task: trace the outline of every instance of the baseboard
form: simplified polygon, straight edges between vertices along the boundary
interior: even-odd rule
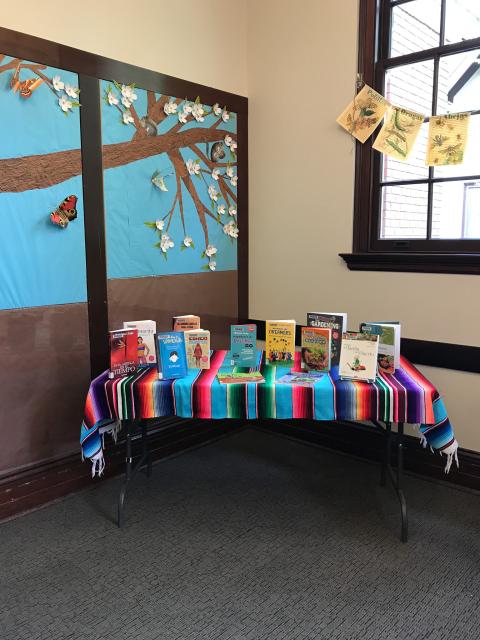
[[[258,420],[257,426],[270,432],[280,434],[296,440],[324,447],[375,462],[380,462],[383,451],[383,436],[376,428],[357,423],[343,422],[324,422],[301,420]],[[466,449],[458,449],[459,465],[458,470],[453,464],[449,474],[445,474],[446,457],[422,447],[418,439],[412,436],[404,436],[404,462],[406,470],[423,476],[480,491],[480,454]]]
[[[49,464],[43,464],[36,468],[10,476],[0,481],[0,521],[29,511],[103,481],[103,479],[91,479],[91,466],[88,461],[82,462],[80,453]],[[149,429],[149,438],[153,461],[155,461],[215,440],[225,435],[237,431],[245,421],[201,421],[189,419],[169,418],[153,424]],[[121,440],[116,446],[107,436],[105,443],[105,455],[107,462],[104,478],[114,477],[124,472],[125,465],[125,448]],[[140,454],[140,442],[134,439],[133,446],[134,457]]]

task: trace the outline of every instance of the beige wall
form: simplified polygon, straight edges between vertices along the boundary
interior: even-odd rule
[[[252,318],[293,317],[303,323],[308,309],[348,311],[350,327],[355,328],[361,320],[376,318],[399,318],[406,337],[480,346],[480,277],[462,275],[350,272],[337,253],[351,251],[353,206],[354,146],[349,136],[335,124],[335,119],[353,96],[357,53],[357,0],[334,2],[326,0],[248,0],[248,92],[250,107],[250,314]],[[424,371],[446,396],[447,407],[462,447],[480,450],[480,430],[477,425],[477,398],[480,393],[480,375],[423,367]]]
[[[62,0],[23,0],[20,4],[3,2],[0,20],[1,26],[34,35],[209,86],[244,95],[247,87],[245,46],[246,14],[245,2],[223,2],[219,0],[183,0],[179,2],[168,0],[85,0],[79,2],[66,2]]]

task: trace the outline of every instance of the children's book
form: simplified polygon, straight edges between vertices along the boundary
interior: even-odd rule
[[[378,361],[378,368],[385,373],[393,374],[400,366],[400,349],[401,327],[399,323],[363,323],[359,326],[362,333],[374,334],[379,336]]]
[[[152,320],[144,320],[140,321],[123,322],[123,329],[136,329],[138,333],[137,342],[138,362],[139,366],[152,365],[156,363],[155,335],[156,331],[156,322]]]
[[[206,369],[210,369],[210,331],[199,329],[197,330],[189,330],[184,332],[186,348],[188,368]]]
[[[331,329],[331,366],[339,365],[341,343],[342,339],[342,334],[347,331],[347,314],[338,312],[307,312],[307,326],[312,327],[327,328]]]
[[[319,372],[309,371],[303,372],[291,372],[284,375],[276,380],[274,384],[291,384],[301,386],[311,387],[322,378],[324,374]]]
[[[185,345],[185,338],[183,332],[158,332],[155,337],[156,343],[159,379],[176,379],[186,376],[188,372]]]
[[[252,368],[256,366],[257,359],[256,348],[256,344],[257,328],[255,324],[246,324],[244,325],[231,325],[231,365],[236,366]]]
[[[284,366],[293,367],[295,348],[295,320],[266,320],[266,358],[269,363]]]
[[[378,341],[378,335],[369,334],[365,334],[358,332],[348,332],[343,334],[341,348],[339,368],[339,377],[346,379],[369,381],[374,381],[376,377],[379,339]]]
[[[109,332],[110,353],[110,365],[109,378],[114,378],[126,375],[130,375],[136,372],[138,367],[138,361],[137,342],[138,334],[136,329],[129,329],[127,330],[118,330]]]
[[[261,383],[265,382],[264,378],[260,372],[254,371],[255,372],[245,373],[236,372],[226,373],[217,373],[217,378],[221,384],[243,383]]]
[[[200,329],[200,317],[195,315],[184,315],[180,316],[175,316],[172,318],[173,324],[173,331],[182,331],[195,330]]]
[[[301,336],[301,365],[303,370],[308,371],[314,370],[319,371],[328,371],[330,368],[331,328],[309,327],[302,327]]]

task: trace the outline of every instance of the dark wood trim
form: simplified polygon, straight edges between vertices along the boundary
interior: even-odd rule
[[[364,252],[344,253],[338,254],[346,263],[350,270],[371,271],[390,271],[457,274],[469,274],[476,275],[480,274],[480,254],[447,254],[425,253],[411,253],[399,251],[395,252]]]
[[[248,98],[163,74],[158,72],[108,58],[33,36],[5,28],[0,27],[0,47],[1,51],[10,55],[42,63],[51,66],[100,79],[113,80],[127,84],[134,82],[138,87],[169,95],[194,99],[199,95],[205,104],[213,104],[217,102],[228,105],[230,110],[243,115],[247,115],[248,107]]]
[[[356,143],[353,239],[351,254],[340,254],[351,270],[360,270],[480,274],[480,240],[472,239],[387,240],[379,239],[381,184],[375,177],[381,175],[381,154],[375,153],[371,147],[374,136],[364,144]],[[460,51],[480,48],[480,38],[436,47],[432,49],[393,58],[389,57],[389,28],[391,17],[392,3],[387,0],[360,0],[359,25],[358,37],[359,41],[358,72],[360,78],[381,93],[383,89],[385,69],[433,58],[437,77],[439,56],[455,54]],[[433,170],[429,169],[429,178],[416,181],[427,184],[431,196],[434,183],[441,182],[433,177]],[[427,231],[431,228],[431,209],[430,205]]]
[[[53,463],[42,465],[24,472],[8,476],[0,480],[0,521],[29,511],[83,489],[97,485],[101,480],[91,478],[91,466],[89,461],[82,462],[79,453]],[[221,421],[202,421],[174,418],[167,418],[151,425],[150,444],[153,460],[157,460],[201,446],[235,432],[243,427],[244,422],[236,420]],[[107,464],[104,478],[109,478],[123,474],[125,466],[125,449],[123,441],[116,445],[106,438],[106,454]],[[134,442],[133,453],[136,458],[141,453],[141,441]],[[114,517],[115,505],[112,505],[112,520]],[[138,482],[145,481],[139,477]]]
[[[414,364],[420,364],[447,369],[476,373],[480,373],[480,347],[450,343],[430,341],[407,338],[401,338],[401,353]],[[257,324],[257,340],[265,340],[265,320],[249,319],[244,322]],[[303,325],[296,324],[296,345],[301,346],[301,329]]]
[[[248,179],[248,112],[237,120],[238,158],[238,173],[240,177],[237,188],[238,199],[237,208],[237,212],[239,231],[239,236],[237,242],[237,257],[238,299],[238,318],[248,317],[249,293],[249,217],[248,213],[249,207],[248,196],[249,192]]]
[[[267,421],[258,421],[257,428],[312,445],[316,445],[379,463],[383,454],[383,438],[378,429],[364,424],[345,422],[324,422],[301,420],[293,421],[285,420]],[[448,475],[444,472],[446,458],[437,454],[432,454],[429,449],[425,449],[419,444],[419,439],[412,436],[404,436],[404,466],[406,470],[451,484],[480,490],[480,453],[460,448],[458,452],[459,462],[459,469],[453,464]]]
[[[109,366],[107,281],[107,267],[104,212],[102,150],[101,137],[101,109],[99,79],[79,74],[79,86],[82,97],[82,106],[80,110],[82,157],[82,166],[85,242],[89,327],[91,378],[96,377]]]

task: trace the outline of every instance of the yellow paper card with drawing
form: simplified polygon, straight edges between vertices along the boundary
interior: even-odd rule
[[[433,116],[430,118],[428,140],[428,148],[426,161],[426,165],[431,166],[436,166],[456,164],[460,164],[463,162],[466,143],[467,142],[470,113],[459,113],[455,114],[450,114]]]
[[[367,85],[366,84],[337,119],[336,122],[350,133],[354,137],[362,143],[366,141],[376,128],[385,114],[389,104],[383,96]]]
[[[384,123],[373,145],[373,148],[398,160],[407,160],[411,152],[419,132],[425,116],[409,110],[394,106],[390,106],[387,112]]]

